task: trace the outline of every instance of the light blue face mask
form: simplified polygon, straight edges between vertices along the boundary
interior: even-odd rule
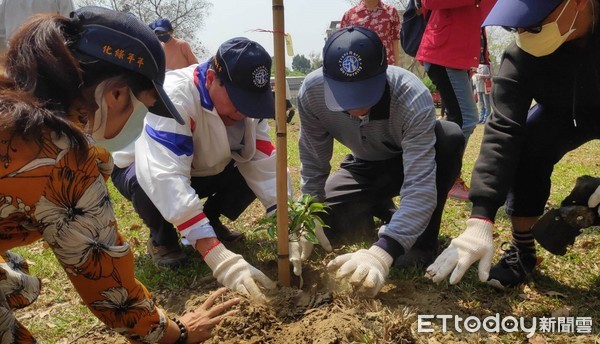
[[[144,119],[148,111],[145,105],[137,99],[131,91],[129,91],[132,104],[133,110],[125,124],[117,135],[110,139],[104,137],[108,115],[108,107],[103,96],[106,85],[106,81],[98,85],[95,92],[95,99],[99,107],[95,114],[94,127],[92,132],[92,136],[96,142],[96,144],[105,148],[111,152],[122,150],[137,139],[141,135]]]

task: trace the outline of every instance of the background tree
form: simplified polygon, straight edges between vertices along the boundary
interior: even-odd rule
[[[320,53],[312,52],[311,52],[308,57],[310,61],[311,65],[311,71],[315,70],[323,66],[323,61]]]
[[[163,17],[170,20],[175,31],[174,35],[179,38],[186,40],[191,46],[194,52],[199,58],[210,54],[202,43],[199,35],[200,29],[204,27],[205,21],[209,14],[212,4],[206,0],[74,0],[76,7],[90,5],[97,5],[110,8],[121,11],[130,12],[137,16],[141,20],[148,24],[156,19]]]
[[[312,71],[311,66],[311,61],[303,55],[298,54],[293,57],[292,63],[292,67],[294,71],[298,71],[304,73],[302,74],[307,74],[311,72]]]
[[[286,65],[285,70],[285,75],[288,76],[304,76],[304,74],[298,71],[292,70],[288,67]],[[274,78],[275,76],[275,57],[273,56],[271,56],[272,61],[271,72],[271,78]]]
[[[497,67],[499,66],[501,59],[503,53],[507,46],[514,41],[514,36],[510,33],[500,27],[487,27],[486,31],[488,39],[488,48],[490,59],[491,64],[493,68],[493,71],[497,71]]]

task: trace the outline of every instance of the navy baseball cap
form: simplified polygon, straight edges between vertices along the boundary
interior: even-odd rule
[[[559,5],[566,0],[498,0],[484,22],[482,26],[502,26],[516,28],[526,28],[540,25]]]
[[[273,118],[275,114],[275,108],[270,81],[270,75],[272,60],[267,51],[258,43],[243,37],[237,37],[228,40],[221,45],[213,58],[213,67],[220,80],[223,82],[229,97],[235,107],[244,115],[253,118]]]
[[[114,64],[123,68],[140,74],[151,80],[159,96],[156,104],[148,109],[152,113],[166,117],[171,117],[181,124],[185,123],[183,119],[163,89],[165,77],[165,58],[164,51],[156,35],[142,22],[132,14],[95,6],[86,6],[78,9],[71,13],[71,17],[81,25],[82,29],[79,40],[75,45],[74,49],[86,55]]]
[[[174,29],[173,28],[169,19],[165,18],[159,18],[152,22],[149,26],[154,32],[159,31],[171,31]]]
[[[325,99],[327,107],[332,111],[340,111],[356,109],[369,108],[376,104],[381,98],[385,89],[387,64],[386,50],[377,33],[367,28],[356,26],[351,26],[342,29],[331,35],[325,45],[323,52],[323,67]]]

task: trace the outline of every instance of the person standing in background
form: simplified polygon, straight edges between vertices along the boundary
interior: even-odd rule
[[[193,52],[189,43],[182,39],[179,39],[172,36],[174,31],[170,20],[166,18],[160,18],[149,24],[150,28],[154,31],[160,41],[165,53],[166,59],[166,67],[167,71],[170,70],[184,68],[194,64],[198,64],[198,60]]]
[[[385,4],[379,0],[362,0],[359,4],[351,8],[344,13],[340,25],[341,29],[352,25],[366,27],[376,32],[386,48],[388,65],[396,65],[400,64],[399,53],[400,27],[400,18],[396,8],[390,5]]]
[[[477,104],[479,108],[479,121],[476,123],[480,124],[484,123],[487,116],[486,109],[489,103],[489,95],[485,95],[485,79],[482,74],[478,74],[479,66],[472,75],[471,80],[472,80],[472,84],[474,88],[474,99],[476,99]],[[484,66],[481,63],[480,66]]]
[[[479,124],[484,124],[491,112],[490,95],[491,91],[487,84],[491,81],[491,75],[490,68],[489,64],[484,63],[480,63],[474,76],[477,81],[476,89],[477,87],[478,103],[480,112],[479,113]]]
[[[486,28],[485,27],[480,30],[481,47],[480,45],[480,62],[476,70],[478,77],[482,79],[483,89],[482,97],[478,97],[480,112],[480,119],[478,123],[484,124],[491,113],[491,92],[492,80],[491,65],[489,57]]]
[[[26,21],[31,15],[39,13],[53,13],[68,17],[70,13],[74,10],[74,6],[72,0],[0,0],[0,54],[5,53],[10,38],[20,25]]]
[[[438,89],[447,109],[447,120],[457,123],[462,129],[466,140],[468,140],[479,120],[477,106],[473,97],[469,72],[472,67],[477,67],[480,61],[481,39],[480,35],[482,23],[494,4],[496,0],[422,0],[423,13],[429,17],[425,31],[416,57],[423,65],[428,75]],[[459,177],[450,191],[449,197],[461,200],[467,200],[469,190],[465,182]]]

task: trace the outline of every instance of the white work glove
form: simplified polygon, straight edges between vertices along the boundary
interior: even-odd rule
[[[472,264],[479,260],[478,272],[480,281],[484,282],[488,279],[494,251],[493,236],[493,223],[487,220],[475,218],[471,218],[466,221],[467,225],[466,230],[460,235],[452,240],[450,244],[427,269],[425,276],[426,277],[437,283],[444,279],[452,272],[449,280],[450,284],[455,284],[459,282],[465,273]]]
[[[310,257],[314,246],[315,245],[303,236],[297,241],[289,241],[289,258],[290,262],[293,266],[293,273],[299,277],[302,273],[302,262]],[[322,225],[317,221],[315,219],[315,235],[319,243],[326,252],[331,252],[332,248],[330,243],[324,232]]]
[[[267,289],[272,289],[276,287],[276,283],[271,280],[263,273],[245,261],[241,255],[236,254],[225,248],[224,244],[219,244],[208,252],[203,259],[213,272],[213,276],[223,285],[228,288],[262,301],[266,301],[266,298],[259,287],[257,282],[263,287]]]
[[[593,208],[597,207],[600,203],[600,186],[598,186],[598,187],[590,197],[588,200],[588,206],[589,208]],[[598,207],[598,214],[600,217],[600,207]]]
[[[359,292],[368,297],[375,297],[382,287],[386,278],[389,273],[389,269],[393,262],[393,258],[384,250],[377,246],[372,246],[368,249],[362,249],[355,252],[342,255],[337,257],[327,265],[329,270],[339,269],[336,274],[336,279],[341,279],[350,275],[349,281],[355,288]]]

